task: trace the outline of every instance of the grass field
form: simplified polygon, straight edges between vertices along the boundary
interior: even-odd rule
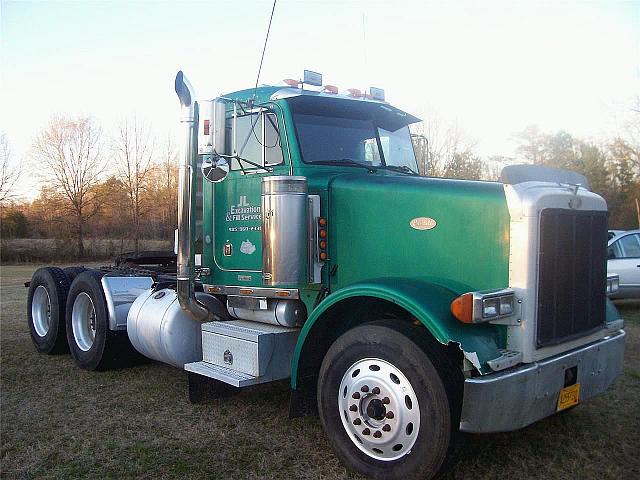
[[[334,456],[317,418],[308,417],[288,420],[288,383],[258,386],[232,397],[191,406],[186,399],[186,373],[156,362],[117,371],[93,373],[77,369],[69,356],[44,356],[36,353],[29,337],[25,311],[26,291],[22,283],[29,280],[36,267],[15,265],[1,268],[0,372],[1,428],[1,478],[223,478],[227,479],[250,478],[360,478],[348,474]],[[628,334],[624,374],[607,393],[561,415],[551,417],[520,431],[504,434],[465,436],[460,459],[446,479],[627,479],[640,478],[640,304],[621,304]]]
[[[3,265],[9,263],[22,263],[26,262],[35,263],[67,262],[76,260],[79,256],[75,240],[65,239],[21,239],[2,239],[0,246],[0,259]],[[135,245],[132,240],[114,239],[97,239],[89,238],[84,241],[85,254],[84,258],[88,260],[110,260],[124,252],[135,251]],[[171,241],[141,239],[139,245],[139,250],[173,250],[173,245]]]

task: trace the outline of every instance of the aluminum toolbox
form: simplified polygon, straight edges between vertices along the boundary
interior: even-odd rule
[[[292,358],[298,335],[299,329],[285,327],[242,320],[221,322],[217,321],[202,324],[202,335],[203,361],[208,363],[255,377],[269,376],[273,380],[289,377]]]

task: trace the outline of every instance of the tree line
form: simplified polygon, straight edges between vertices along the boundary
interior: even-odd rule
[[[171,240],[177,223],[177,143],[169,136],[160,141],[148,123],[133,117],[120,121],[113,135],[107,135],[92,118],[60,116],[52,119],[34,138],[28,158],[15,163],[6,134],[0,135],[0,213],[2,238],[61,238],[74,243],[78,256],[84,257],[86,238],[128,239],[138,251],[140,239]],[[637,203],[640,198],[640,98],[632,109],[633,118],[622,127],[619,135],[599,142],[577,138],[565,131],[544,132],[534,125],[512,136],[517,145],[515,157],[495,156],[484,158],[477,154],[477,143],[455,123],[445,123],[434,114],[411,130],[420,173],[426,176],[484,180],[498,180],[501,167],[508,164],[528,163],[572,170],[586,175],[592,190],[602,195],[608,202],[611,228],[629,229],[638,227],[639,217]],[[37,196],[31,201],[21,200],[15,192],[21,176],[35,175],[41,180]]]
[[[512,136],[516,146],[514,157],[500,156],[491,156],[484,158],[477,154],[477,143],[454,122],[444,122],[435,115],[413,128],[412,136],[420,173],[427,176],[484,180],[499,180],[500,169],[508,164],[526,163],[575,171],[582,174],[588,179],[591,190],[601,195],[607,202],[609,210],[609,227],[617,229],[627,229],[640,228],[640,97],[630,109],[629,119],[619,128],[619,133],[611,138],[598,141],[578,138],[563,130],[555,132],[542,132],[539,127],[532,125]]]
[[[93,119],[86,117],[60,117],[55,118],[35,137],[26,163],[32,168],[26,174],[36,175],[41,180],[38,195],[31,201],[21,201],[16,198],[15,187],[19,174],[25,174],[25,169],[11,168],[11,149],[4,134],[0,148],[2,164],[13,176],[2,183],[8,186],[2,191],[2,238],[65,238],[75,243],[78,256],[84,258],[86,237],[133,240],[134,248],[138,252],[140,239],[172,239],[177,219],[177,151],[174,140],[169,136],[160,143],[146,122],[133,117],[118,123],[115,135],[107,137]]]

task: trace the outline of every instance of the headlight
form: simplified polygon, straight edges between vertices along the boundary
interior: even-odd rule
[[[451,304],[451,312],[457,319],[464,323],[479,323],[509,316],[513,314],[515,309],[515,293],[510,289],[499,290],[480,292],[470,292],[456,298]]]
[[[482,299],[482,317],[485,318],[494,317],[498,315],[499,311],[500,300],[501,299],[497,298]]]
[[[511,315],[514,311],[514,295],[513,294],[500,297],[500,308],[499,315],[504,316]]]

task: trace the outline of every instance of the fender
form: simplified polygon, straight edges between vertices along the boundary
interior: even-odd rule
[[[397,278],[380,278],[350,285],[329,295],[316,307],[305,323],[299,335],[292,363],[291,388],[296,389],[298,378],[298,367],[307,345],[306,340],[315,328],[322,328],[322,316],[335,305],[347,299],[355,297],[373,297],[394,303],[401,307],[422,323],[436,340],[445,345],[453,342],[458,344],[467,358],[482,374],[491,372],[485,362],[501,355],[498,350],[503,342],[499,326],[488,324],[467,325],[460,322],[451,315],[450,302],[460,294],[448,288],[426,281],[420,281]]]

